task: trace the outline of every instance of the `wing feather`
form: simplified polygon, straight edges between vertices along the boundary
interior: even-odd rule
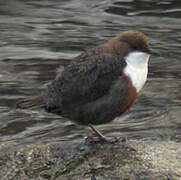
[[[75,58],[73,62],[68,66],[64,70],[49,86],[49,91],[51,88],[51,94],[47,97],[53,97],[53,102],[57,104],[58,102],[62,104],[67,107],[71,106],[82,105],[94,101],[98,98],[102,97],[110,90],[111,86],[118,77],[122,75],[122,70],[125,62],[118,57],[110,54],[101,54],[95,55],[89,57],[82,56]]]

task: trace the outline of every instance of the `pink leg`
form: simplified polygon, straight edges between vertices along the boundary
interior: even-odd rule
[[[125,139],[120,137],[107,137],[103,135],[96,129],[90,124],[89,125],[89,126],[94,133],[95,133],[96,137],[88,137],[87,140],[90,140],[92,142],[99,142],[110,143],[114,143],[118,142],[125,141]]]

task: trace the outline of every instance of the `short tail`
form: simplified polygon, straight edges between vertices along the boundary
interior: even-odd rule
[[[20,101],[16,103],[15,108],[18,109],[36,109],[45,107],[46,105],[42,96],[35,96],[37,97],[33,97],[21,100]]]

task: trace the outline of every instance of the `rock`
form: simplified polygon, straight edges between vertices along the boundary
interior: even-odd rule
[[[181,143],[172,141],[161,141],[148,139],[142,140],[128,140],[125,144],[121,143],[115,144],[91,144],[71,142],[64,142],[56,143],[21,145],[14,147],[12,144],[12,147],[3,145],[0,146],[0,179],[19,179],[17,180],[26,179],[49,179],[72,180],[118,180],[122,179],[135,180],[152,180],[172,179],[176,180],[181,178]]]

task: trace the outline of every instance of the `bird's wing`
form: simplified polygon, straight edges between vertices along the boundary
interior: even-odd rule
[[[56,90],[56,92],[60,92],[62,103],[67,104],[72,103],[70,104],[78,105],[83,104],[94,101],[107,93],[111,87],[111,86],[118,77],[122,75],[122,70],[124,65],[124,61],[122,61],[119,57],[108,54],[94,55],[93,56],[83,57],[79,57],[75,59],[70,65],[65,68],[61,75],[54,80],[53,85]]]

